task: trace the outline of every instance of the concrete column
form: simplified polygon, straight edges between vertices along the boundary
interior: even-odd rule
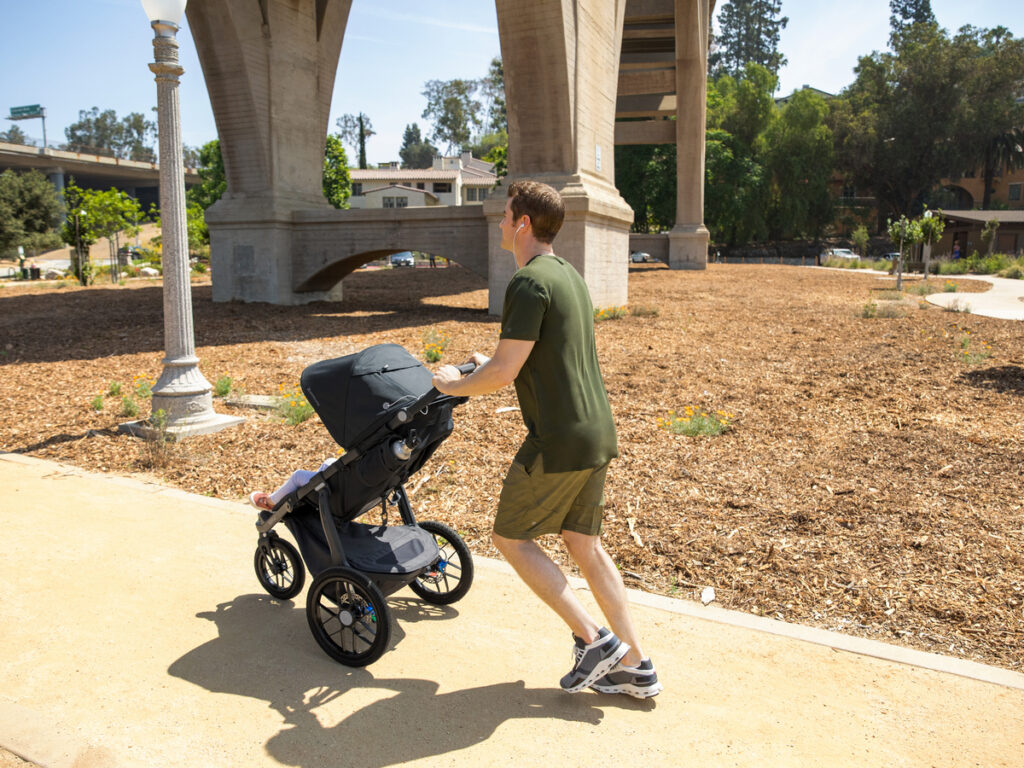
[[[560,191],[566,203],[566,218],[553,249],[576,267],[588,285],[595,306],[606,307],[628,303],[628,232],[634,215],[614,186],[614,119],[625,0],[496,0],[509,116],[509,174],[504,185],[519,178],[546,182]],[[507,197],[501,188],[483,205],[489,224],[489,262],[490,312],[500,314],[505,287],[514,270],[512,255],[500,249],[500,235],[497,229]]]
[[[702,269],[706,267],[709,233],[704,223],[705,134],[707,58],[710,15],[709,0],[675,0],[676,95],[677,99],[676,137],[677,145],[677,204],[676,223],[669,235],[669,266],[674,269]]]
[[[187,14],[208,87],[219,134],[228,188],[222,199],[208,210],[214,301],[244,300],[289,304],[340,297],[339,291],[295,292],[292,263],[297,246],[293,225],[294,212],[330,208],[322,194],[322,166],[333,86],[351,0],[207,0],[188,4]]]

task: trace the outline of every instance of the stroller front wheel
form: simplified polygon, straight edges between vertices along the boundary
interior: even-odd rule
[[[413,592],[426,602],[435,605],[445,605],[453,603],[465,596],[472,583],[474,572],[472,557],[468,547],[456,531],[449,526],[437,521],[424,521],[418,523],[419,527],[432,535],[439,549],[439,558],[409,585]]]
[[[272,531],[267,537],[261,539],[254,556],[254,566],[257,577],[262,587],[273,597],[284,600],[293,598],[301,591],[305,580],[305,569],[297,549]]]
[[[363,574],[348,568],[332,567],[319,574],[314,580],[307,595],[307,617],[310,628],[317,642],[329,656],[347,666],[362,667],[376,661],[387,649],[390,637],[390,614],[383,595],[378,587]]]

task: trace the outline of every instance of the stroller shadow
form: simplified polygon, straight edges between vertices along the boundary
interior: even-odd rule
[[[305,620],[293,603],[279,601],[264,595],[243,595],[197,616],[216,622],[220,636],[186,653],[169,667],[169,674],[211,691],[265,700],[282,718],[284,727],[267,741],[267,753],[283,764],[315,768],[352,766],[352,753],[340,745],[360,745],[359,766],[369,768],[388,766],[460,750],[487,740],[504,721],[520,718],[552,718],[597,725],[604,715],[591,698],[569,697],[556,689],[527,689],[522,681],[504,683],[439,693],[439,683],[428,679],[375,677],[370,668],[349,668],[329,660],[312,640]],[[356,689],[379,689],[387,693],[381,698],[352,712],[334,725],[323,725],[316,710]],[[427,605],[413,598],[393,597],[388,601],[403,622],[452,617],[455,609]],[[396,621],[393,626],[393,645],[404,636]],[[430,659],[424,659],[424,669],[429,669]]]

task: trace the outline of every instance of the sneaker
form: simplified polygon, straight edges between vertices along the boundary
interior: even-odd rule
[[[559,681],[562,689],[570,693],[579,692],[607,674],[622,658],[630,648],[605,628],[601,628],[596,639],[591,644],[585,644],[583,640],[574,635],[574,665],[571,671]]]
[[[623,693],[638,699],[643,699],[655,696],[662,691],[662,686],[658,681],[657,673],[650,659],[644,659],[638,667],[629,667],[619,662],[609,673],[592,684],[591,688],[601,693],[612,694]]]

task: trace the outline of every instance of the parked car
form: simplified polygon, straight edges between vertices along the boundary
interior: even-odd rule
[[[647,263],[655,261],[655,259],[645,252],[639,251],[630,253],[630,260],[634,263]]]
[[[414,258],[412,253],[408,251],[403,252],[391,255],[390,260],[392,267],[414,267]]]
[[[858,259],[859,258],[851,249],[843,248],[834,248],[826,253],[826,258]]]
[[[899,258],[899,252],[890,252],[884,254],[882,258],[886,259],[891,261]]]

